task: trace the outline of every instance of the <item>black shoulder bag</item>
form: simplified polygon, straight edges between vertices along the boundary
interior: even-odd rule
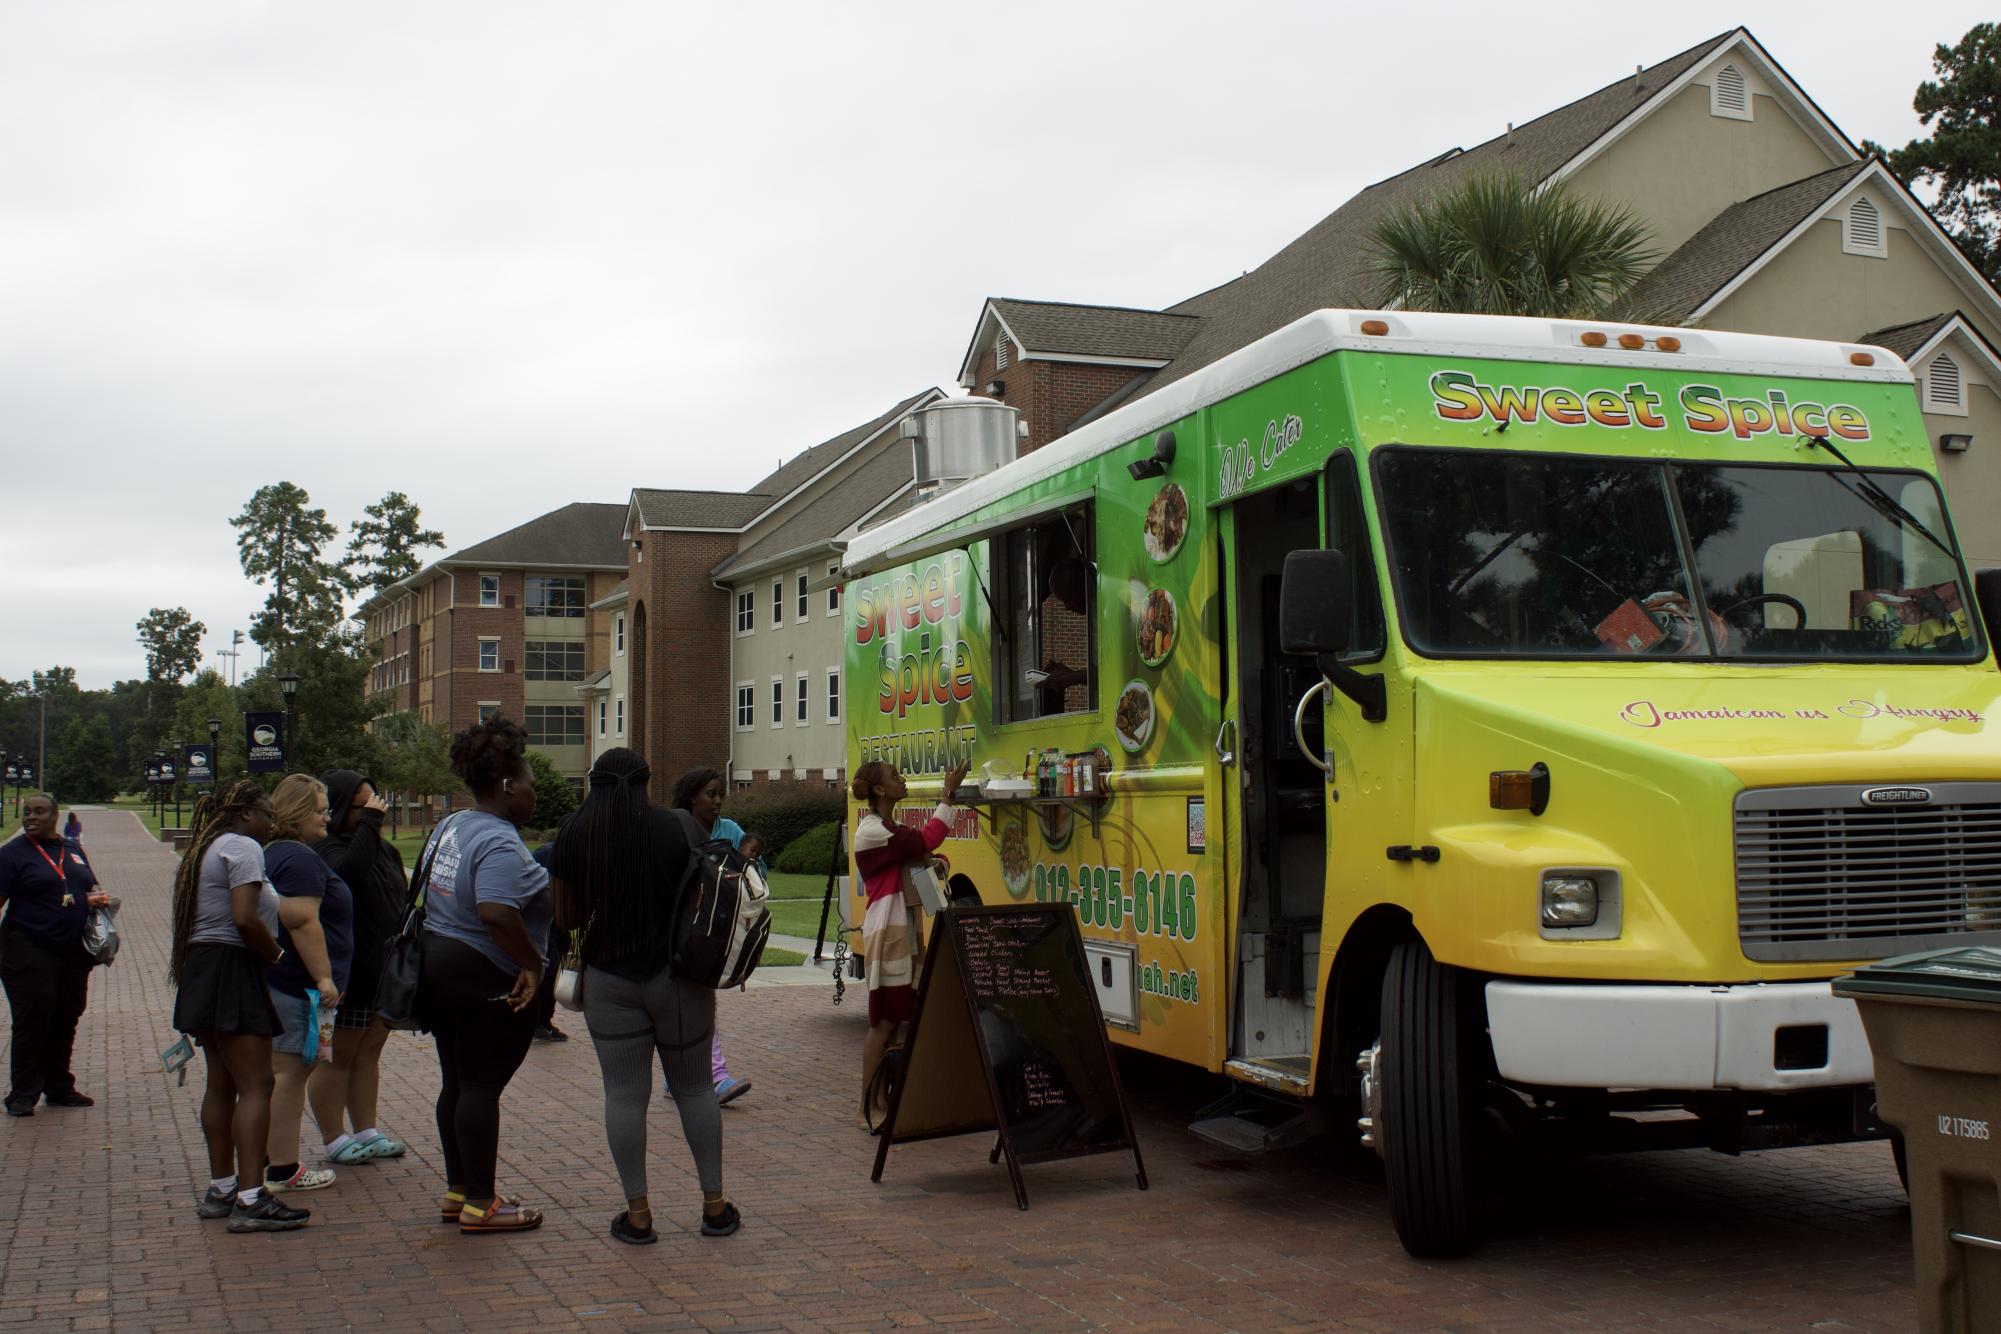
[[[457,817],[453,815],[431,838],[412,881],[400,931],[386,943],[382,969],[374,999],[374,1011],[388,1029],[410,1031],[423,1027],[417,1015],[422,963],[422,935],[425,919],[424,894],[444,829]]]

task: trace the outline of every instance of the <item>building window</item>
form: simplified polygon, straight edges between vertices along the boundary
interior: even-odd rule
[[[782,613],[783,609],[784,592],[783,579],[775,580],[771,586],[771,623],[774,628],[783,625]]]
[[[600,738],[607,736],[608,718],[608,702],[602,698],[597,701],[597,733]]]
[[[775,728],[782,727],[784,715],[784,685],[781,678],[773,678],[771,682],[771,726]]]
[[[840,613],[842,589],[838,581],[829,585],[827,589],[827,598],[826,615],[836,616]],[[830,580],[838,579],[839,568],[837,564],[828,566],[827,573]]]
[[[745,731],[754,729],[755,721],[755,683],[741,683],[736,688],[736,725],[738,730]]]
[[[809,676],[805,673],[799,673],[796,678],[796,724],[805,725],[809,719]]]
[[[1929,363],[1925,372],[1925,407],[1927,411],[1942,411],[1962,416],[1966,410],[1964,398],[1961,367],[1946,351],[1940,351]]]
[[[1855,198],[1849,207],[1843,227],[1842,247],[1845,253],[1884,258],[1887,254],[1885,234],[1880,212],[1869,196],[1863,195]]]
[[[554,640],[527,640],[524,647],[524,675],[527,680],[577,682],[585,677],[585,644],[580,641]]]
[[[500,577],[496,574],[481,574],[479,578],[479,605],[483,607],[500,607]]]
[[[807,573],[802,571],[796,575],[796,620],[802,624],[809,616],[809,578]]]
[[[621,612],[615,614],[613,620],[613,631],[614,651],[616,655],[624,655],[626,648],[625,636],[626,632],[625,614]]]
[[[478,667],[481,672],[496,672],[500,670],[500,641],[496,638],[483,638],[478,641]]]
[[[1744,120],[1752,120],[1752,107],[1745,75],[1734,63],[1726,63],[1716,71],[1711,91],[1712,106],[1711,111],[1714,116]]]
[[[586,603],[585,582],[582,578],[529,576],[525,582],[526,600],[525,615],[532,616],[582,618],[585,614]]]
[[[736,608],[736,632],[740,635],[748,635],[754,632],[754,593],[749,590],[742,590],[737,593]]]
[[[993,601],[1008,621],[997,652],[1001,687],[995,691],[998,721],[1011,722],[1089,710],[1095,706],[1095,567],[1092,523],[1089,509],[1078,506],[993,539],[996,573]]]
[[[841,681],[839,669],[829,669],[826,675],[827,691],[827,718],[830,723],[839,722],[841,715]]]
[[[543,746],[583,745],[586,741],[583,705],[552,705],[530,704],[524,707],[524,721],[528,744]]]
[[[476,707],[477,723],[486,723],[500,713],[501,704],[495,700],[488,702],[480,702]]]
[[[625,701],[621,695],[614,700],[614,734],[621,738],[625,736]]]

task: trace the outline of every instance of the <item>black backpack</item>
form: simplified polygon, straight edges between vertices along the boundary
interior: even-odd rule
[[[708,838],[691,813],[677,808],[673,813],[682,822],[690,847],[690,857],[675,903],[670,967],[675,978],[720,989],[741,985],[759,964],[770,935],[769,890],[756,866],[726,840]]]

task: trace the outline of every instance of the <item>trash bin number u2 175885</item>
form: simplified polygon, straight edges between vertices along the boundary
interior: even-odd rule
[[[1928,1333],[2001,1329],[2001,1126],[2001,950],[1985,946],[1934,951],[1885,960],[1834,982],[1834,993],[1856,1000],[1873,1052],[1879,1117],[1902,1132],[1907,1159],[1920,1329]]]

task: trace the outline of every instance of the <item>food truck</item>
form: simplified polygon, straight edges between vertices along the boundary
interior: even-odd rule
[[[947,767],[971,759],[968,800],[943,850],[989,901],[1074,904],[1113,1041],[1230,1077],[1242,1093],[1193,1129],[1246,1150],[1353,1132],[1382,1156],[1395,1228],[1412,1254],[1454,1254],[1477,1244],[1485,1190],[1512,1137],[1574,1151],[1703,1145],[1726,1152],[1886,1136],[1873,1114],[1871,1054],[1854,1008],[1828,982],[1858,962],[2001,931],[2001,685],[1990,638],[2001,612],[2001,572],[1965,568],[1906,367],[1879,347],[1602,322],[1326,309],[860,533],[844,553],[848,767],[892,759],[912,782],[907,818],[925,819]]]

